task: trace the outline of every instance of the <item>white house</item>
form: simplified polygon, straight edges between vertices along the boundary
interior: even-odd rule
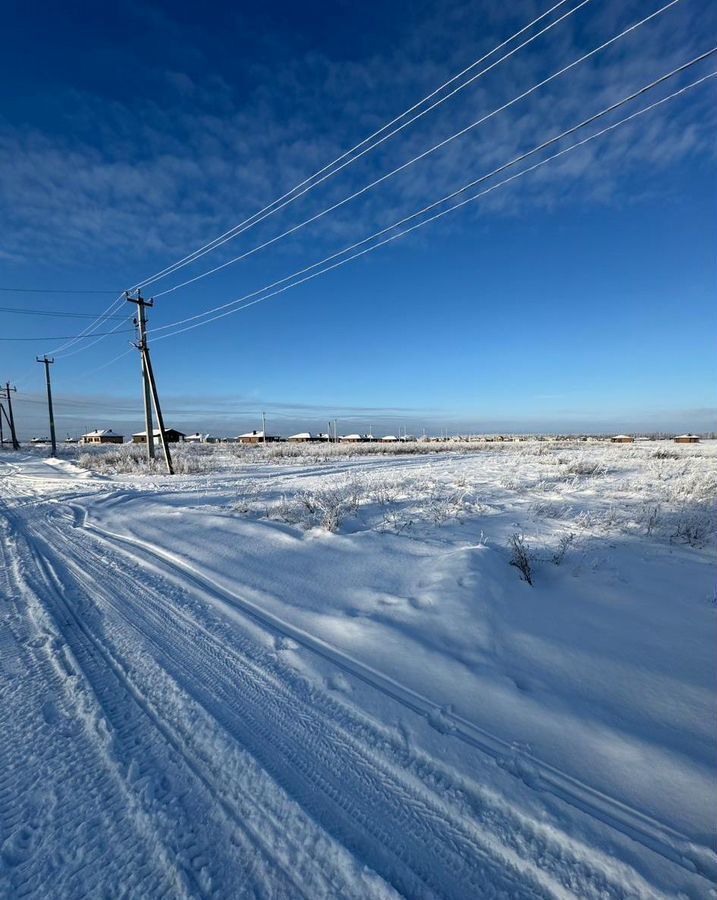
[[[168,443],[177,443],[185,440],[185,435],[175,429],[169,428],[164,428],[164,434]],[[133,433],[132,438],[133,443],[147,443],[146,430],[141,432]],[[160,443],[160,431],[158,428],[153,430],[153,443]]]
[[[114,433],[111,429],[99,429],[94,431],[84,434],[81,439],[82,444],[122,444],[125,436]]]
[[[256,430],[239,435],[237,438],[238,443],[253,444],[275,442],[279,440],[279,436],[265,435],[264,431],[259,430]]]
[[[184,438],[185,442],[196,443],[215,443],[219,441],[219,439],[208,433],[205,434],[197,432],[190,435],[186,435]]]
[[[290,442],[297,443],[309,442],[317,439],[311,435],[311,432],[302,432],[290,436],[286,439]]]

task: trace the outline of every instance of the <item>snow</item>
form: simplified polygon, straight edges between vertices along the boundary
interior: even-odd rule
[[[298,445],[289,458],[219,446],[182,446],[179,458],[202,460],[200,472],[179,477],[103,475],[74,466],[75,448],[48,466],[40,451],[0,454],[0,499],[5,603],[0,603],[0,716],[5,724],[0,792],[0,895],[14,896],[30,883],[39,895],[85,893],[188,896],[254,894],[273,896],[625,897],[708,896],[714,878],[716,597],[713,588],[717,444],[645,442],[617,449],[608,443],[520,442],[438,453],[366,454],[363,447]],[[508,540],[517,533],[529,545],[533,588],[512,565]]]

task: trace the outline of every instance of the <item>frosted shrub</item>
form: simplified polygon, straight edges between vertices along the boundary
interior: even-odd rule
[[[596,476],[606,474],[608,470],[606,465],[602,463],[587,461],[575,461],[567,465],[566,473],[571,475],[588,476]]]
[[[511,551],[510,565],[518,569],[522,577],[529,585],[533,586],[531,562],[531,554],[530,549],[523,536],[516,532],[511,535],[509,539],[509,547]]]
[[[254,480],[239,480],[236,485],[237,493],[237,499],[233,506],[234,510],[242,514],[246,514],[254,510],[256,501],[262,490],[260,484]]]
[[[269,511],[269,515],[291,524],[299,524],[306,528],[319,527],[333,533],[337,532],[346,518],[356,513],[361,501],[362,489],[355,480],[342,481],[318,489],[301,492],[292,498],[282,497],[279,503]]]
[[[360,492],[356,482],[352,481],[344,484],[334,485],[326,488],[304,493],[299,496],[299,500],[307,511],[309,524],[323,528],[328,531],[333,532],[338,531],[342,523],[347,516],[355,514],[358,509],[360,501]]]
[[[568,550],[575,540],[575,534],[571,532],[562,536],[561,537],[558,543],[558,547],[551,557],[552,562],[557,566],[561,565]]]
[[[656,459],[666,459],[675,460],[680,458],[680,454],[673,451],[663,449],[659,449],[653,453],[652,457]]]
[[[645,517],[644,515],[645,521],[646,535],[651,536],[658,522],[660,509],[659,505],[654,505],[646,510]]]
[[[675,530],[670,540],[676,542],[685,543],[691,547],[698,548],[704,547],[708,540],[711,533],[714,529],[714,523],[708,517],[703,515],[694,514],[680,519],[677,523]]]
[[[117,474],[147,475],[164,474],[166,469],[163,453],[160,446],[156,448],[156,457],[152,460],[148,460],[146,446],[141,444],[127,443],[122,445],[100,446],[82,453],[77,457],[77,465],[95,473],[110,475]],[[207,453],[203,448],[173,443],[170,448],[175,473],[181,475],[207,472],[214,470],[214,461],[211,452]]]

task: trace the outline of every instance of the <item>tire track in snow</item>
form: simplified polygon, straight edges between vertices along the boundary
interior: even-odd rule
[[[286,833],[286,821],[268,819],[266,810],[258,809],[251,796],[244,797],[244,806],[236,809],[221,792],[223,787],[208,780],[198,762],[192,750],[194,734],[177,735],[170,720],[158,718],[116,659],[90,597],[101,593],[108,571],[101,561],[89,580],[79,567],[61,559],[45,539],[12,516],[24,559],[30,562],[26,574],[73,652],[73,662],[86,679],[97,701],[122,775],[133,790],[139,790],[156,821],[156,829],[187,884],[186,896],[264,896],[268,898],[325,897],[388,897],[394,894],[370,873],[353,872],[347,853],[342,867],[325,855],[314,860],[313,850],[322,851],[322,841],[313,822],[305,818],[299,823],[304,834],[315,838],[308,850]],[[265,828],[290,848],[282,860],[263,838]],[[191,820],[196,819],[209,835],[201,839]],[[206,875],[213,862],[228,871]],[[245,856],[246,870],[243,877],[237,856]],[[254,820],[253,828],[244,820],[247,815]],[[206,790],[202,799],[197,782]],[[163,773],[158,786],[156,774]],[[168,777],[171,788],[163,787]]]
[[[0,897],[42,897],[97,896],[118,871],[128,896],[183,896],[174,876],[148,850],[142,833],[124,813],[126,801],[100,751],[73,714],[74,676],[68,673],[68,660],[60,666],[52,632],[33,616],[17,559],[11,553],[15,546],[7,522],[2,522],[0,540],[1,585],[0,600],[0,683],[3,700],[0,711]]]
[[[190,585],[227,607],[244,613],[263,626],[291,639],[414,712],[441,723],[451,735],[485,753],[530,786],[545,791],[618,831],[690,872],[696,871],[706,878],[717,879],[717,861],[709,849],[694,845],[682,834],[636,809],[593,788],[587,784],[525,751],[517,754],[513,745],[455,713],[438,707],[435,702],[266,610],[223,586],[182,559],[137,537],[119,534],[90,522],[84,507],[70,503],[75,515],[75,524],[121,550],[141,564],[157,571],[172,574],[176,583]]]
[[[92,637],[83,620],[89,613],[87,605],[79,616],[74,608],[78,601],[61,577],[57,559],[44,546],[41,553],[33,544],[41,540],[34,536],[20,552],[32,564],[27,566],[25,576],[57,625],[72,654],[72,663],[85,678],[100,710],[95,720],[106,734],[117,769],[135,803],[153,823],[153,838],[178,872],[178,895],[183,896],[244,896],[289,897],[312,896],[276,858],[260,860],[256,834],[240,839],[241,822],[233,822],[234,828],[216,826],[217,811],[226,807],[223,798],[210,789],[204,795],[195,782],[203,780],[200,772],[187,773],[186,757],[168,733],[131,692],[104,646]],[[208,872],[212,860],[219,860],[224,871],[217,874]]]
[[[539,872],[532,862],[520,859],[496,839],[491,851],[503,851],[496,859],[476,837],[474,826],[452,813],[430,790],[416,790],[398,769],[387,765],[375,751],[376,735],[369,746],[336,722],[337,707],[322,715],[274,675],[263,670],[247,655],[227,662],[228,655],[217,642],[201,657],[195,652],[200,633],[191,634],[170,654],[165,643],[154,643],[161,662],[224,725],[319,822],[402,893],[412,897],[504,897],[527,898],[569,895],[544,889],[535,879]],[[151,596],[147,586],[139,583],[119,600],[118,607],[133,606],[127,621],[135,621]],[[177,632],[180,616],[173,606],[139,633],[148,641],[171,621],[171,635]],[[81,569],[86,572],[92,567],[85,551]],[[94,585],[99,572],[87,577]],[[135,594],[142,597],[140,604],[134,601]]]
[[[566,853],[565,843],[545,841],[545,835],[533,834],[517,816],[500,815],[494,808],[488,813],[480,802],[452,821],[449,812],[402,784],[395,770],[397,756],[401,772],[411,771],[416,781],[426,780],[426,766],[376,732],[348,714],[345,708],[309,689],[305,704],[281,674],[266,670],[266,661],[257,662],[258,648],[252,646],[244,653],[239,636],[229,646],[186,613],[177,595],[163,583],[149,586],[141,568],[137,576],[125,567],[123,574],[127,581],[143,579],[143,587],[114,602],[115,608],[150,642],[165,668],[174,672],[177,680],[234,733],[240,735],[258,757],[266,759],[266,746],[255,744],[258,733],[273,751],[280,744],[281,759],[265,762],[281,773],[287,758],[293,771],[305,765],[305,756],[292,748],[311,746],[313,761],[323,751],[322,763],[328,771],[335,767],[338,756],[349,773],[364,771],[375,784],[362,783],[348,796],[367,795],[375,789],[376,774],[380,785],[393,784],[397,793],[403,792],[403,801],[390,821],[408,834],[417,827],[416,817],[422,822],[434,822],[438,830],[424,842],[428,848],[449,841],[462,859],[467,855],[477,860],[486,855],[502,859],[503,867],[522,873],[523,895],[510,891],[511,896],[523,896],[532,879],[552,896],[574,895],[561,881],[569,873],[581,872],[581,897],[621,896],[623,890],[593,861]],[[317,726],[317,710],[328,706],[320,729],[327,734],[328,750],[311,737]],[[324,783],[321,787],[335,803],[345,803],[344,780],[337,786]],[[281,715],[265,700],[280,697],[291,710],[298,724]],[[74,554],[84,551],[83,569],[90,571],[92,563],[87,543],[79,545],[80,534],[74,537]],[[380,789],[362,826],[370,832],[381,803]],[[170,649],[152,636],[165,632],[169,616],[172,622],[171,637],[176,644]],[[639,884],[639,876],[628,896],[654,896],[654,889]],[[452,794],[460,793],[435,770],[428,777]],[[252,710],[248,705],[252,691],[257,695],[251,729],[246,724]],[[302,803],[315,804],[312,790],[306,787],[301,794]],[[476,896],[486,896],[484,882],[470,885]],[[459,886],[450,896],[469,896]],[[317,777],[315,772],[303,773],[309,783]],[[385,833],[377,836],[379,844],[388,840]],[[355,819],[358,811],[351,808],[348,819]],[[446,867],[452,870],[456,861],[446,860]],[[466,821],[471,823],[466,837]],[[410,868],[415,858],[406,860]],[[406,810],[415,812],[413,820]]]

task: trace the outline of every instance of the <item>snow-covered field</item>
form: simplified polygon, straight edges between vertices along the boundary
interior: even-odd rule
[[[66,450],[59,462],[26,452],[0,454],[0,897],[65,897],[637,897],[715,897],[715,701],[717,444],[535,442],[451,448],[439,453],[363,453],[337,448],[177,447],[178,477],[148,474],[132,449]]]

